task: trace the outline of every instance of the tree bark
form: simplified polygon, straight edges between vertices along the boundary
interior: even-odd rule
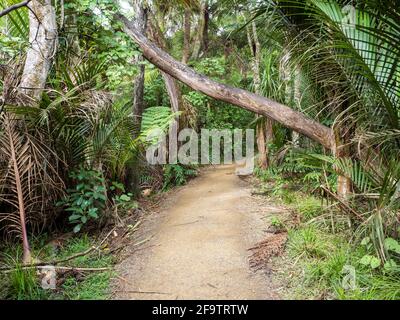
[[[204,19],[203,38],[203,49],[205,54],[208,50],[209,40],[208,34],[209,30],[210,16],[209,8],[210,9],[209,3],[207,1],[205,8],[204,15]]]
[[[217,82],[196,72],[192,69],[177,61],[167,53],[162,50],[149,41],[145,36],[138,31],[134,24],[125,17],[121,15],[117,14],[115,18],[122,22],[126,33],[139,45],[146,59],[163,71],[194,89],[216,99],[233,104],[258,114],[267,116],[289,128],[307,136],[313,140],[319,142],[325,147],[331,150],[335,150],[335,141],[332,129],[323,125],[299,112],[293,110],[289,107],[272,100],[242,89],[236,88],[223,84]]]
[[[259,154],[258,162],[259,168],[266,169],[270,163],[269,158],[269,154],[268,145],[272,142],[273,138],[273,120],[257,115],[259,119],[256,125],[256,141]],[[253,80],[255,92],[256,94],[260,94],[261,79],[260,76],[261,47],[258,38],[257,32],[257,28],[254,20],[251,25],[252,33],[249,26],[247,28],[247,34],[248,42],[253,58],[252,68],[253,70]]]
[[[187,64],[188,61],[190,56],[190,44],[191,24],[191,11],[189,7],[185,7],[184,12],[184,40],[182,58],[182,63]]]
[[[19,93],[27,98],[30,104],[39,100],[44,89],[53,58],[56,51],[57,34],[56,15],[50,0],[33,0],[28,4],[29,10],[29,38],[30,46],[27,52],[26,59],[23,72],[19,86]]]
[[[301,110],[301,94],[300,87],[301,83],[300,70],[299,66],[297,66],[295,72],[294,85],[293,83],[294,91],[294,103],[296,107],[297,110]],[[294,147],[299,147],[300,145],[300,138],[299,134],[295,131],[292,131],[292,143]]]
[[[143,53],[136,57],[134,61],[138,68],[138,72],[133,81],[133,102],[132,106],[133,122],[133,128],[132,137],[135,138],[140,134],[142,117],[144,106],[144,91],[145,69]],[[144,5],[143,1],[139,0],[134,0],[133,4],[134,6],[136,15],[135,26],[142,34],[146,34],[147,21],[148,17],[148,12]],[[139,174],[136,169],[136,165],[137,159],[133,159],[126,171],[126,175],[125,182],[128,190],[134,194],[137,195],[139,191],[137,187],[139,182]]]
[[[133,112],[135,133],[134,134],[135,136],[140,133],[141,127],[141,123],[142,115],[144,107],[144,85],[145,71],[144,58],[141,53],[136,59],[136,63],[139,71],[134,80],[133,105]],[[136,22],[136,27],[142,34],[146,34],[147,16],[147,9],[143,5],[142,1],[137,0],[135,3],[135,7],[137,15]]]
[[[180,89],[175,79],[166,72],[161,72],[166,88],[170,100],[171,108],[172,112],[175,113],[179,111],[182,100],[181,93]],[[177,163],[177,139],[179,128],[179,122],[177,118],[170,124],[169,133],[169,163],[172,164]],[[150,34],[152,38],[157,45],[164,50],[167,50],[167,44],[156,21],[152,21],[149,25]]]
[[[200,11],[199,15],[199,19],[196,32],[197,35],[193,46],[193,50],[191,58],[194,60],[198,59],[200,55],[202,48],[204,44],[204,38],[206,23],[206,17],[208,5],[208,0],[203,0],[201,3]]]

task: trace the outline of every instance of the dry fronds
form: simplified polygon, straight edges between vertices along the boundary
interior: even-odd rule
[[[247,250],[252,251],[252,253],[249,259],[250,267],[256,270],[263,269],[269,261],[271,257],[280,255],[282,252],[287,240],[287,232],[274,233],[276,234],[271,233],[267,234],[266,238],[258,243],[254,246]]]

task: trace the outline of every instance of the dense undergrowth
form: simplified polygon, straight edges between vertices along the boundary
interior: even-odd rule
[[[384,264],[377,256],[376,251],[369,236],[357,236],[363,226],[358,224],[347,214],[337,208],[336,204],[317,192],[311,193],[318,186],[304,183],[305,174],[294,177],[281,172],[277,173],[272,170],[263,170],[257,169],[257,176],[261,182],[259,188],[264,194],[287,207],[292,213],[288,218],[277,215],[271,218],[270,223],[275,227],[287,229],[288,233],[288,239],[285,252],[281,257],[275,258],[272,263],[276,269],[275,275],[286,286],[282,293],[284,298],[293,299],[351,299],[372,300],[376,299],[391,300],[400,299],[399,243],[389,236],[383,242],[391,257]],[[294,217],[299,218],[299,223],[293,224]]]
[[[78,257],[62,264],[62,267],[70,267],[71,270],[57,270],[56,285],[55,289],[46,289],[42,287],[42,281],[44,274],[41,275],[36,268],[25,269],[20,260],[22,253],[20,247],[16,245],[9,245],[4,248],[1,261],[6,265],[13,269],[2,275],[0,282],[0,299],[35,300],[41,299],[64,300],[73,300],[106,299],[111,296],[110,286],[111,280],[115,273],[112,269],[115,258],[107,252],[107,247],[101,248],[87,255]],[[49,242],[46,235],[32,241],[32,249],[33,255],[37,261],[51,261],[63,259],[86,251],[97,244],[93,237],[86,234],[81,235],[69,238],[61,243]],[[92,269],[88,271],[80,270],[86,268]],[[102,268],[109,268],[109,270],[103,270]],[[101,267],[100,271],[95,270]]]

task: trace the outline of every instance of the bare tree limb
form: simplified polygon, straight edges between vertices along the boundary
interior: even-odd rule
[[[0,17],[4,16],[15,10],[19,9],[19,8],[27,6],[31,0],[26,0],[19,3],[13,5],[5,9],[0,12]]]
[[[193,89],[201,92],[215,99],[230,103],[256,113],[269,117],[287,127],[300,133],[321,144],[335,153],[336,145],[332,129],[308,117],[302,113],[294,110],[287,106],[267,98],[242,89],[232,87],[215,81],[205,76],[198,73],[184,64],[178,61],[155,45],[139,32],[135,24],[122,15],[116,13],[115,18],[123,24],[124,30],[140,47],[145,58],[150,62],[166,73],[187,85]]]

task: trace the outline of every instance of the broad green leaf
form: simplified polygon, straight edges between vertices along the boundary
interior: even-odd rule
[[[74,233],[78,233],[81,229],[82,225],[81,224],[77,224],[74,228],[73,231]]]

